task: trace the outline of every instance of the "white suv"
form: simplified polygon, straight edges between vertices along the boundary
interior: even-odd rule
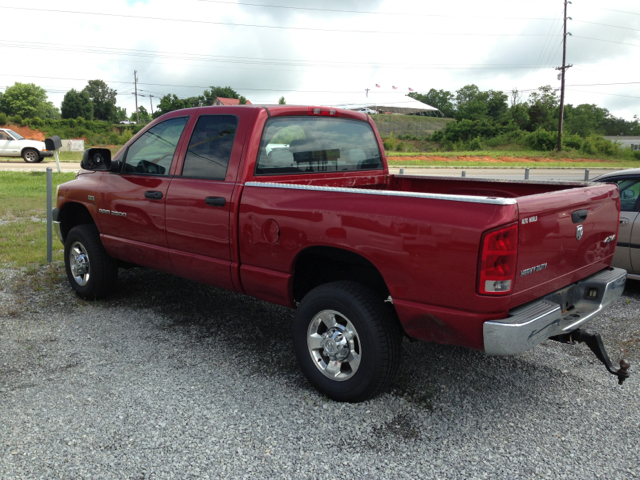
[[[12,130],[0,128],[0,157],[22,157],[25,162],[32,163],[40,162],[43,158],[53,156],[53,153],[46,150],[44,142],[26,139]]]

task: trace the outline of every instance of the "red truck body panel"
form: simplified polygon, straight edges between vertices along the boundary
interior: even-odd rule
[[[293,289],[296,262],[308,248],[329,247],[357,254],[375,266],[384,280],[406,333],[420,339],[483,349],[483,322],[506,317],[510,310],[605,268],[611,262],[616,242],[602,243],[606,237],[617,233],[619,208],[618,189],[608,184],[502,182],[389,175],[381,139],[369,115],[338,109],[339,117],[370,123],[381,151],[383,167],[377,170],[281,175],[254,175],[265,123],[272,116],[309,116],[309,107],[275,106],[206,107],[173,112],[150,124],[178,116],[190,116],[175,153],[169,176],[97,172],[60,186],[57,208],[73,203],[85,205],[98,226],[106,251],[117,258],[295,308]],[[180,176],[190,137],[199,115],[236,115],[238,127],[225,180],[206,180]],[[489,230],[516,223],[519,231],[517,269],[511,293],[500,295],[478,294],[479,256],[484,234]],[[582,241],[576,241],[576,226],[571,216],[575,210],[588,210]],[[224,198],[225,206],[215,209],[205,206],[204,197]],[[162,191],[162,201],[144,199],[144,191]],[[101,208],[127,213],[126,218],[99,214]],[[533,275],[519,275],[522,270],[547,264]],[[115,156],[120,157],[145,129]]]

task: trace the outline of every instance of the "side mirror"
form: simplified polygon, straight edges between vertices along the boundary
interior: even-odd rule
[[[86,170],[101,171],[109,171],[111,168],[111,152],[109,149],[97,148],[90,148],[85,150],[81,164],[81,168]]]

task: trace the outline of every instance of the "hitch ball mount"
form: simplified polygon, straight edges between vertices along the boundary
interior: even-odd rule
[[[601,338],[599,334],[591,334],[581,329],[577,329],[569,333],[551,337],[550,340],[568,344],[585,343],[596,356],[605,366],[610,373],[617,376],[619,385],[622,385],[624,381],[630,376],[629,368],[631,363],[625,359],[620,360],[620,369],[615,369],[605,349]]]

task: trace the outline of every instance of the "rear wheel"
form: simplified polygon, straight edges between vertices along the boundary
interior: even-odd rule
[[[67,276],[72,287],[82,298],[93,299],[102,298],[110,293],[116,285],[118,269],[116,260],[109,256],[105,250],[100,239],[99,233],[95,225],[80,225],[71,229],[65,241],[65,265]]]
[[[24,149],[22,153],[22,156],[25,162],[30,163],[37,163],[41,161],[42,159],[40,156],[39,152],[37,150],[28,148],[29,149]]]
[[[369,288],[358,283],[345,281],[330,283],[317,287],[305,296],[296,313],[294,325],[294,345],[298,361],[303,372],[311,384],[322,393],[337,401],[362,402],[384,391],[391,383],[397,370],[400,353],[400,333],[396,319],[386,304]]]

